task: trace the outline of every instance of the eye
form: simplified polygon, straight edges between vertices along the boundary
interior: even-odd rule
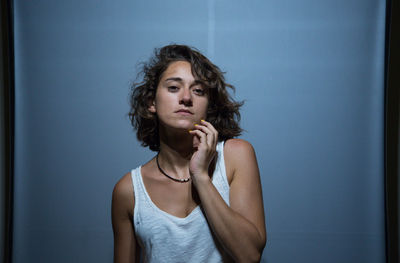
[[[194,88],[193,92],[198,95],[203,96],[205,93],[204,89],[202,88]]]
[[[178,87],[176,86],[169,86],[168,89],[169,91],[174,92],[178,90]]]

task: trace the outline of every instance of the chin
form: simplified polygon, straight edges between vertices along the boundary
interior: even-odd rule
[[[176,129],[181,129],[187,131],[194,128],[194,123],[192,122],[190,123],[181,124],[174,127],[178,128]]]
[[[189,130],[194,128],[194,126],[195,122],[192,120],[181,120],[171,123],[167,123],[166,126],[170,126],[169,127],[177,130],[181,130],[187,132]]]
[[[175,124],[174,126],[184,129],[193,129],[194,125],[196,122],[196,121],[188,119],[189,120],[178,120]]]

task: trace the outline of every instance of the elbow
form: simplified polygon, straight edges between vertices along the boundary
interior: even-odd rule
[[[247,253],[244,253],[237,256],[235,261],[238,262],[254,263],[259,262],[261,261],[262,253],[263,255],[263,250],[265,246],[265,242],[263,245],[258,248],[256,248],[253,250],[252,251],[248,250]]]
[[[257,249],[250,255],[248,263],[249,262],[260,262],[261,260],[262,254],[264,250],[265,244],[265,242],[261,244],[261,246]]]
[[[245,255],[241,255],[241,257],[237,257],[235,261],[235,262],[246,263],[256,263],[260,262],[262,254],[263,253],[255,252],[250,254]]]
[[[266,240],[265,238],[261,240],[260,241],[257,247],[249,257],[245,262],[260,262],[263,252],[264,249],[266,244]]]
[[[267,236],[265,232],[265,235],[261,235],[259,241],[258,245],[253,257],[253,261],[250,262],[260,262],[264,249],[266,245],[267,240]]]
[[[248,262],[257,263],[261,261],[262,252],[258,251],[255,253],[253,253],[251,259],[250,257]]]
[[[238,252],[232,255],[233,258],[232,259],[236,262],[247,262],[251,263],[256,262],[260,262],[266,243],[266,235],[259,235],[257,239],[253,241],[255,242],[254,243],[251,242],[247,243],[247,244],[246,248],[242,248],[241,251],[236,251]],[[248,244],[252,243],[252,245]]]
[[[257,253],[259,254],[255,255],[255,257],[252,262],[256,262],[259,263],[261,260],[262,253]]]

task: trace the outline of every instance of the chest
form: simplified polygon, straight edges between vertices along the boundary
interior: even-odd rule
[[[194,187],[190,181],[186,183],[180,183],[172,181],[164,180],[156,180],[149,178],[144,177],[143,180],[146,190],[153,204],[163,211],[167,213],[176,217],[183,218],[187,217],[200,203],[198,198],[197,193]]]
[[[184,218],[191,214],[196,207],[200,205],[200,200],[195,187],[191,181],[183,183],[173,181],[160,173],[155,162],[150,162],[148,165],[143,166],[141,171],[144,187],[152,203],[159,209],[175,217]],[[229,204],[229,186],[233,176],[233,172],[228,162],[220,162],[223,160],[218,160],[218,156],[210,166],[209,172],[212,178],[213,184],[226,202]]]

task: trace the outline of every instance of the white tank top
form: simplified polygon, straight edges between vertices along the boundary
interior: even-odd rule
[[[134,189],[135,203],[133,221],[137,240],[141,249],[141,262],[203,262],[228,262],[228,258],[216,240],[206,220],[206,218],[200,206],[198,206],[185,218],[176,217],[160,209],[154,204],[145,188],[141,174],[141,165],[139,167],[131,171],[131,175]],[[223,152],[223,142],[219,142],[217,145],[218,158],[212,180],[213,183],[225,202],[229,205],[229,185],[227,180]]]

